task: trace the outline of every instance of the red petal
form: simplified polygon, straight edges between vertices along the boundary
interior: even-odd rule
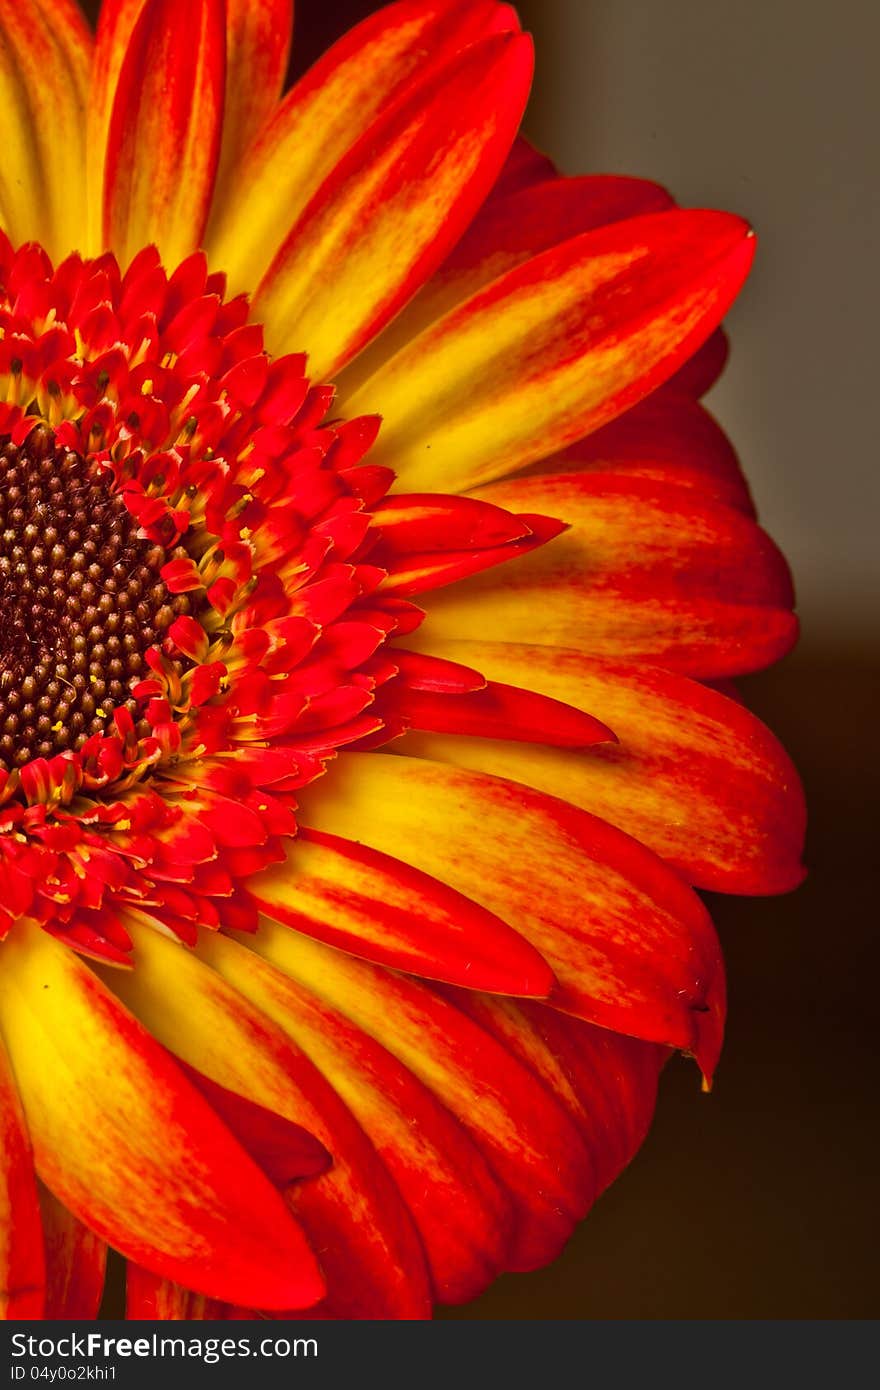
[[[556,538],[565,528],[565,524],[550,517],[528,514],[515,519],[526,531],[524,538],[480,549],[431,551],[404,553],[399,557],[385,556],[383,567],[387,572],[382,585],[382,596],[388,593],[414,595],[453,585],[465,578],[526,555]]]
[[[324,1147],[307,1130],[272,1111],[216,1083],[195,1068],[179,1063],[183,1071],[251,1156],[276,1186],[286,1188],[298,1179],[313,1177],[327,1170],[333,1160]]]
[[[156,241],[167,265],[174,266],[199,246],[206,222],[219,152],[225,80],[225,6],[222,0],[196,0],[182,8],[176,0],[146,0],[132,33],[119,74],[108,137],[104,195],[104,240],[123,265],[145,245]]]
[[[44,1314],[46,1274],[43,1253],[43,1237],[31,1148],[24,1115],[5,1049],[0,1038],[0,1194],[0,1319],[11,1320],[42,1318]]]
[[[373,523],[382,530],[379,542],[371,554],[374,562],[382,564],[390,557],[424,551],[480,549],[522,539],[529,534],[528,527],[517,517],[502,509],[472,498],[430,494],[409,494],[385,499],[371,511]]]
[[[729,355],[729,342],[724,329],[719,327],[667,382],[665,388],[671,392],[680,392],[696,397],[704,395],[714,384],[723,370]]]
[[[492,682],[484,689],[464,694],[445,694],[415,690],[395,681],[382,695],[379,706],[382,712],[402,717],[413,729],[494,739],[533,742],[561,748],[575,749],[615,739],[609,728],[589,715],[566,704],[529,690]]]
[[[274,866],[248,884],[248,891],[262,912],[273,919],[358,956],[398,969],[479,989],[519,995],[545,996],[553,987],[553,976],[541,956],[498,918],[431,877],[396,859],[335,836],[305,830],[288,851],[286,863]]]
[[[492,197],[504,196],[555,177],[558,171],[550,157],[539,151],[523,136],[519,135],[513,145],[493,191]]]
[[[98,1314],[104,1290],[107,1248],[105,1242],[74,1217],[45,1187],[41,1187],[40,1196],[47,1265],[46,1319],[93,1320]]]

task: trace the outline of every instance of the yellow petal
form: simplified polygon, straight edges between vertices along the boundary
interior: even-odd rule
[[[86,234],[87,185],[83,173],[85,162],[85,109],[92,41],[79,8],[69,0],[18,0],[13,4],[4,4],[0,13],[0,127],[4,146],[0,167],[0,219],[14,244],[27,240],[39,240],[56,261],[70,251],[82,247]]]
[[[293,0],[227,0],[227,61],[222,143],[214,196],[220,203],[239,197],[236,182],[250,144],[271,114],[281,94],[287,69],[294,7]]]
[[[35,924],[21,918],[0,949],[0,1025],[8,1047],[33,1144],[36,1169],[51,1192],[107,1242],[157,1273],[227,1301],[279,1308],[312,1304],[323,1291],[318,1271],[301,1235],[279,1196],[164,1051],[71,950],[57,942]]]

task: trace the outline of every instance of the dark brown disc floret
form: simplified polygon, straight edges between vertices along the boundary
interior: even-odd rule
[[[20,447],[0,437],[0,768],[19,768],[32,759],[80,749],[89,737],[104,730],[114,709],[124,705],[134,712],[131,684],[146,673],[145,653],[188,606],[186,597],[171,597],[159,573],[167,558],[164,549],[138,536],[138,527],[107,468],[57,444],[52,429],[38,425]]]

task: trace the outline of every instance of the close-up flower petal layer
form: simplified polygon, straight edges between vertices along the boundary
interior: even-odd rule
[[[511,6],[487,0],[399,0],[358,25],[286,93],[290,0],[105,0],[94,36],[71,0],[16,0],[0,16],[0,770],[0,1308],[5,1318],[97,1317],[109,1248],[126,1259],[127,1316],[176,1319],[275,1316],[416,1319],[475,1296],[500,1273],[548,1263],[646,1135],[661,1069],[674,1048],[694,1056],[708,1087],[721,1048],[726,994],[720,946],[698,888],[756,895],[788,891],[802,878],[803,800],[794,767],[730,683],[782,657],[797,637],[786,561],[760,527],[734,451],[699,400],[724,363],[721,322],[747,275],[756,240],[735,215],[679,208],[657,184],[610,175],[564,178],[517,134],[532,79],[532,48]]]

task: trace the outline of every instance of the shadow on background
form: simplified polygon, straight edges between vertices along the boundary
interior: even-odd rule
[[[750,707],[781,735],[804,776],[811,812],[807,857],[811,877],[796,894],[778,899],[712,898],[710,905],[722,938],[729,972],[730,1014],[725,1050],[713,1095],[701,1096],[694,1065],[677,1058],[667,1067],[652,1133],[628,1170],[604,1196],[553,1267],[528,1276],[505,1276],[479,1301],[439,1316],[491,1319],[662,1318],[869,1318],[878,1309],[876,1159],[880,1130],[876,1101],[877,1031],[874,1003],[880,960],[877,944],[877,711],[880,700],[880,656],[804,648],[774,670],[742,683]]]

